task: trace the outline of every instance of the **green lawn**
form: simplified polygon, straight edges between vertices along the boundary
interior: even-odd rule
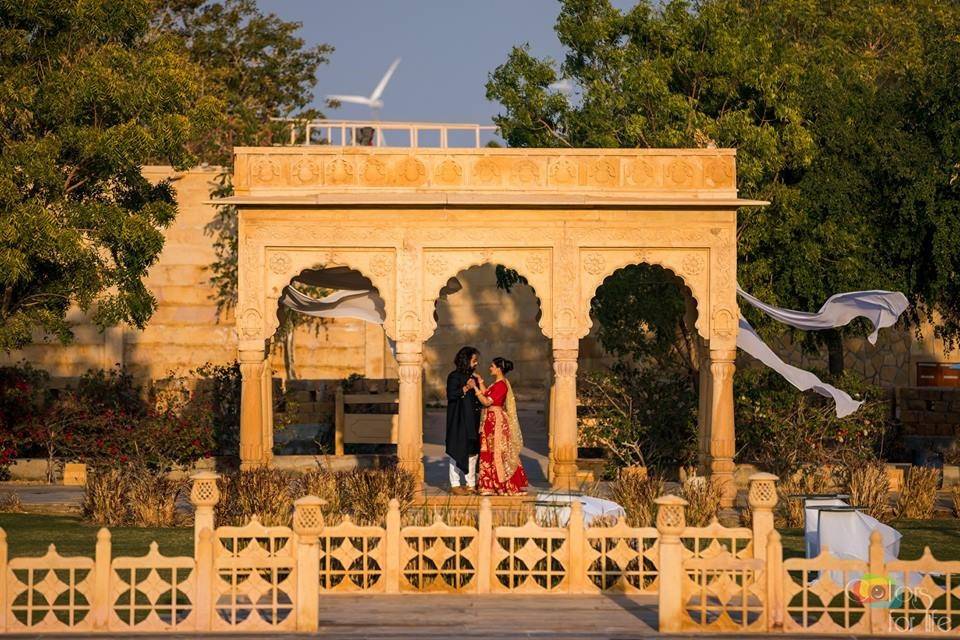
[[[937,560],[952,561],[960,561],[960,519],[934,519],[932,520],[900,520],[889,523],[902,534],[899,558],[906,560],[912,560],[920,557],[925,546],[929,546]],[[785,557],[803,557],[804,549],[803,530],[799,528],[780,529]]]
[[[43,555],[51,543],[55,544],[59,553],[63,555],[80,555],[92,557],[94,553],[96,537],[99,527],[83,524],[78,516],[0,513],[0,526],[6,531],[10,557]],[[168,556],[193,555],[193,528],[143,528],[117,527],[111,529],[114,556],[139,556],[148,553],[150,541],[157,540],[160,552]]]

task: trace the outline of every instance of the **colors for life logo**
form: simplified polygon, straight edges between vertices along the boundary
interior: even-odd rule
[[[870,608],[889,608],[897,606],[903,601],[903,590],[897,588],[893,581],[887,576],[871,574],[864,574],[861,578],[850,583],[847,591],[862,604]]]

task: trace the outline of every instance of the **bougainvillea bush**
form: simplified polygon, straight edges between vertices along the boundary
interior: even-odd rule
[[[24,364],[0,369],[0,470],[4,469],[14,455],[42,456],[47,459],[47,480],[54,481],[58,466],[65,462],[77,461],[86,463],[92,468],[130,465],[144,472],[164,473],[179,465],[186,465],[211,453],[214,447],[215,389],[194,390],[187,379],[171,377],[150,384],[146,390],[136,384],[131,376],[121,369],[92,370],[81,377],[75,388],[51,390],[47,373]]]
[[[29,363],[23,362],[17,365],[0,367],[0,480],[7,477],[9,467],[15,457],[19,454],[24,441],[17,430],[41,410],[45,403],[49,378],[46,372],[33,368]]]

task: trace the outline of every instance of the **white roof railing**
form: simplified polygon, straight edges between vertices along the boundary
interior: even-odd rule
[[[390,146],[416,148],[420,147],[447,148],[479,148],[496,135],[498,128],[492,125],[453,123],[397,122],[351,120],[329,120],[325,119],[307,120],[288,118],[271,118],[271,121],[284,123],[289,129],[289,144],[306,146],[323,144],[337,146],[364,146],[381,147]],[[457,141],[466,142],[457,145]]]

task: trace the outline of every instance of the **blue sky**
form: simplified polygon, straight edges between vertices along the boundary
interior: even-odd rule
[[[403,58],[385,92],[381,120],[489,123],[500,107],[486,100],[484,87],[489,73],[505,60],[512,45],[528,42],[534,54],[561,59],[563,52],[552,26],[560,9],[557,0],[258,0],[261,9],[304,24],[300,34],[308,43],[328,42],[336,48],[330,63],[320,68],[314,93],[319,107],[321,96],[332,93],[369,95],[394,58]],[[368,119],[371,111],[360,105],[347,105],[325,112],[331,118]],[[621,9],[634,4],[633,0],[613,0]]]

